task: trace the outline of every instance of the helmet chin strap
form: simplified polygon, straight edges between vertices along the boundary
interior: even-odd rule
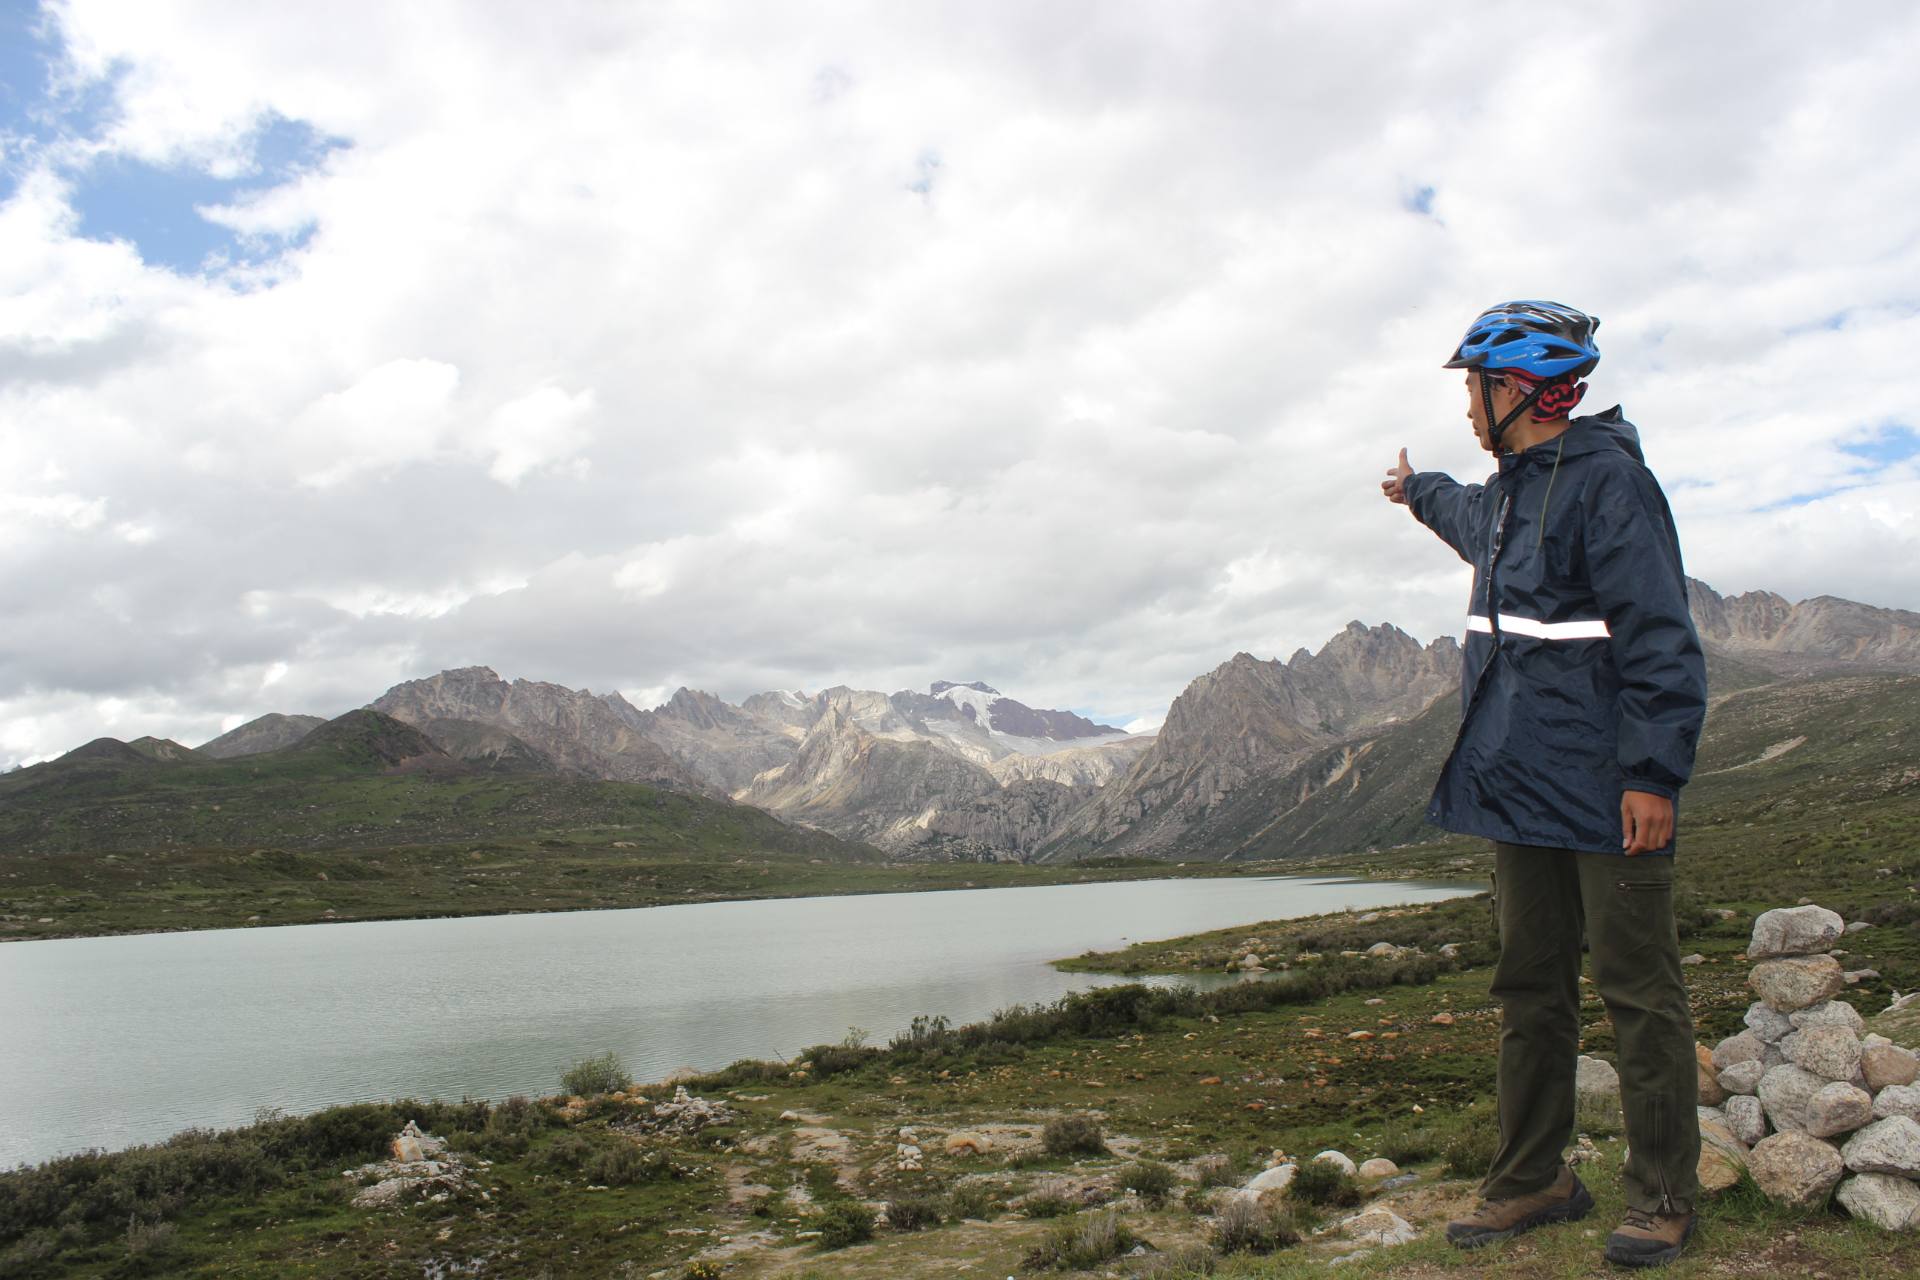
[[[1544,381],[1536,385],[1524,400],[1503,418],[1496,422],[1491,388],[1492,380],[1485,368],[1481,367],[1477,370],[1485,417],[1489,427],[1488,436],[1492,451],[1496,454],[1501,452],[1501,440],[1506,429],[1538,401],[1549,385]]]

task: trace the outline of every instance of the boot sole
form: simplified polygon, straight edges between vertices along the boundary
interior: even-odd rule
[[[1455,1231],[1456,1224],[1450,1224],[1446,1233],[1449,1243],[1462,1250],[1474,1250],[1511,1238],[1540,1227],[1557,1223],[1578,1221],[1586,1217],[1594,1207],[1594,1201],[1584,1185],[1576,1182],[1575,1190],[1566,1202],[1537,1211],[1506,1229],[1467,1230]]]
[[[1665,1266],[1678,1259],[1685,1246],[1691,1238],[1697,1225],[1697,1218],[1685,1228],[1678,1244],[1651,1252],[1642,1253],[1616,1252],[1616,1246],[1610,1242],[1603,1254],[1606,1260],[1617,1265],[1633,1268],[1645,1268]]]

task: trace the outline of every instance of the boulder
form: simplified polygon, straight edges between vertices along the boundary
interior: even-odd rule
[[[1821,1025],[1798,1032],[1783,1042],[1782,1048],[1790,1062],[1827,1080],[1838,1081],[1852,1080],[1861,1068],[1861,1044],[1855,1031],[1841,1025]]]
[[[1889,1087],[1912,1085],[1920,1075],[1920,1056],[1907,1049],[1888,1043],[1863,1045],[1861,1067],[1868,1088],[1876,1093]]]
[[[992,1142],[986,1135],[969,1132],[957,1132],[948,1136],[945,1141],[945,1150],[950,1155],[971,1155],[984,1154],[992,1149]]]
[[[1920,1230],[1920,1185],[1901,1177],[1875,1173],[1854,1175],[1842,1183],[1836,1198],[1852,1217],[1869,1222],[1885,1230],[1902,1231]]]
[[[1817,955],[1765,960],[1754,966],[1749,976],[1749,985],[1765,1004],[1776,1011],[1788,1014],[1829,999],[1845,987],[1842,971],[1838,961],[1829,956]]]
[[[1750,1005],[1743,1019],[1744,1024],[1763,1042],[1776,1043],[1793,1029],[1788,1015],[1778,1012],[1759,1000]]]
[[[1699,1127],[1701,1144],[1697,1173],[1702,1189],[1708,1192],[1722,1191],[1736,1184],[1747,1161],[1748,1149],[1723,1119],[1702,1116]]]
[[[1291,1162],[1267,1169],[1258,1174],[1246,1185],[1245,1190],[1255,1196],[1259,1196],[1268,1192],[1280,1192],[1286,1190],[1297,1173],[1299,1167]]]
[[[1389,942],[1381,941],[1370,946],[1365,953],[1369,958],[1390,958],[1400,954],[1402,949]]]
[[[1358,1175],[1363,1178],[1376,1179],[1384,1179],[1396,1176],[1401,1172],[1395,1162],[1385,1158],[1377,1157],[1362,1162],[1358,1168]]]
[[[1741,1141],[1750,1147],[1767,1135],[1767,1125],[1763,1109],[1757,1097],[1746,1095],[1738,1095],[1728,1098],[1723,1107],[1728,1127]]]
[[[1357,1171],[1355,1164],[1348,1156],[1337,1150],[1328,1149],[1320,1152],[1311,1159],[1313,1163],[1330,1163],[1349,1175],[1354,1175]]]
[[[1804,1131],[1806,1127],[1805,1109],[1814,1094],[1829,1082],[1792,1064],[1783,1064],[1768,1070],[1757,1087],[1757,1094],[1768,1120],[1779,1131]]]
[[[1726,1092],[1718,1081],[1710,1050],[1703,1045],[1696,1044],[1696,1057],[1697,1088],[1700,1104],[1707,1106],[1718,1106],[1725,1098]]]
[[[1710,1060],[1717,1069],[1722,1070],[1743,1062],[1762,1060],[1766,1041],[1751,1031],[1746,1031],[1722,1040],[1710,1054]]]
[[[1767,1068],[1762,1061],[1753,1060],[1733,1064],[1717,1074],[1717,1082],[1727,1095],[1753,1095]]]
[[[1873,1099],[1866,1091],[1846,1082],[1833,1082],[1818,1090],[1808,1101],[1805,1108],[1806,1130],[1812,1136],[1825,1138],[1852,1132],[1871,1122],[1873,1118]]]
[[[1920,1086],[1892,1085],[1878,1091],[1874,1101],[1874,1115],[1876,1119],[1884,1119],[1903,1115],[1920,1121]]]
[[[1814,905],[1765,911],[1755,920],[1747,953],[1750,959],[1797,956],[1826,951],[1844,934],[1845,922],[1836,912]]]
[[[1604,1102],[1618,1100],[1620,1092],[1619,1077],[1614,1067],[1606,1061],[1581,1054],[1577,1059],[1575,1084],[1576,1096],[1581,1099]]]
[[[1340,1222],[1337,1229],[1341,1234],[1349,1239],[1375,1246],[1393,1246],[1407,1243],[1417,1238],[1417,1233],[1410,1223],[1386,1207],[1377,1205]]]
[[[1876,1121],[1853,1135],[1841,1149],[1841,1154],[1848,1168],[1857,1173],[1884,1173],[1910,1178],[1920,1178],[1920,1123],[1908,1116],[1900,1115]]]
[[[1795,1029],[1802,1030],[1823,1026],[1845,1026],[1857,1035],[1865,1031],[1865,1022],[1859,1013],[1844,1001],[1830,999],[1789,1014],[1787,1019]]]
[[[1799,1131],[1777,1133],[1762,1140],[1753,1147],[1748,1157],[1748,1167],[1756,1183],[1770,1198],[1799,1207],[1820,1207],[1846,1171],[1840,1152],[1830,1144]]]

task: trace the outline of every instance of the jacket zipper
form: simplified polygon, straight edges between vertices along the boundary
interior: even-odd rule
[[[1618,881],[1615,888],[1621,891],[1659,891],[1669,889],[1668,885],[1657,883]]]

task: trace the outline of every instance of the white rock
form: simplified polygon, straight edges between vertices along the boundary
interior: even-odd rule
[[[1846,924],[1844,932],[1849,935],[1855,934],[1874,927],[1870,922],[1862,921],[1853,921]]]
[[[1356,1174],[1357,1170],[1354,1162],[1347,1155],[1337,1150],[1329,1149],[1316,1154],[1312,1159],[1314,1163],[1330,1163],[1350,1175]]]
[[[1243,1189],[1256,1196],[1269,1192],[1283,1191],[1288,1187],[1298,1171],[1298,1165],[1288,1163],[1264,1170],[1253,1178]]]
[[[1723,1108],[1729,1129],[1743,1142],[1751,1146],[1766,1136],[1767,1130],[1765,1115],[1758,1098],[1748,1095],[1739,1095],[1728,1098]]]
[[[1383,1206],[1375,1206],[1340,1222],[1338,1230],[1349,1239],[1377,1246],[1392,1246],[1407,1243],[1417,1238],[1417,1233],[1408,1221]]]
[[[1756,917],[1747,954],[1752,959],[1804,955],[1825,950],[1843,935],[1845,922],[1837,913],[1822,907],[1809,905],[1770,910]]]
[[[1845,1026],[1857,1035],[1865,1031],[1864,1019],[1852,1006],[1843,1001],[1830,1000],[1790,1013],[1789,1021],[1794,1028],[1801,1030],[1822,1026]]]
[[[1920,1122],[1902,1115],[1879,1120],[1855,1133],[1840,1150],[1848,1168],[1857,1173],[1884,1173],[1920,1179]]]
[[[1806,1127],[1805,1111],[1808,1100],[1829,1082],[1792,1064],[1783,1064],[1768,1070],[1758,1085],[1757,1094],[1768,1119],[1775,1129],[1781,1131],[1804,1131]]]
[[[1736,1062],[1719,1073],[1716,1080],[1729,1095],[1753,1095],[1767,1067],[1759,1060]]]
[[[1920,1086],[1891,1085],[1877,1092],[1874,1102],[1874,1116],[1878,1119],[1885,1119],[1900,1115],[1920,1121]]]
[[[1768,1197],[1796,1206],[1811,1207],[1821,1205],[1846,1171],[1842,1156],[1831,1144],[1801,1132],[1783,1132],[1767,1137],[1754,1146],[1748,1157],[1748,1167],[1758,1185]]]
[[[1602,1101],[1618,1099],[1620,1092],[1619,1077],[1614,1067],[1606,1061],[1581,1054],[1577,1059],[1575,1085],[1577,1097]]]
[[[1842,1025],[1820,1025],[1798,1032],[1781,1045],[1789,1061],[1826,1080],[1841,1081],[1851,1080],[1861,1070],[1861,1045],[1854,1031]]]
[[[1697,953],[1693,953],[1681,958],[1680,963],[1684,966],[1693,966],[1702,964],[1706,961],[1704,955]]]
[[[1863,1045],[1861,1066],[1868,1088],[1877,1092],[1892,1086],[1911,1086],[1920,1075],[1920,1056],[1907,1049],[1888,1043]]]
[[[1749,985],[1767,1006],[1786,1014],[1831,998],[1845,986],[1839,961],[1825,955],[1803,956],[1764,960],[1755,966],[1749,976]]]
[[[1712,1062],[1716,1069],[1723,1070],[1743,1062],[1760,1061],[1763,1055],[1766,1042],[1752,1031],[1746,1031],[1724,1039],[1712,1050]]]
[[[1372,1179],[1383,1179],[1398,1175],[1400,1171],[1394,1161],[1380,1157],[1375,1157],[1362,1162],[1357,1169],[1360,1177]]]
[[[1762,1041],[1775,1044],[1793,1028],[1788,1016],[1767,1006],[1764,1002],[1756,1001],[1750,1005],[1743,1019],[1746,1026]]]
[[[1805,1108],[1806,1130],[1812,1136],[1826,1138],[1851,1132],[1871,1122],[1873,1117],[1873,1099],[1866,1091],[1846,1082],[1836,1082],[1825,1085],[1810,1098]]]
[[[1365,953],[1369,958],[1388,958],[1400,954],[1400,948],[1391,943],[1383,941],[1374,944],[1368,948]]]
[[[1836,1199],[1853,1217],[1869,1222],[1885,1230],[1902,1231],[1920,1230],[1920,1186],[1903,1177],[1874,1173],[1853,1175],[1841,1184]]]

